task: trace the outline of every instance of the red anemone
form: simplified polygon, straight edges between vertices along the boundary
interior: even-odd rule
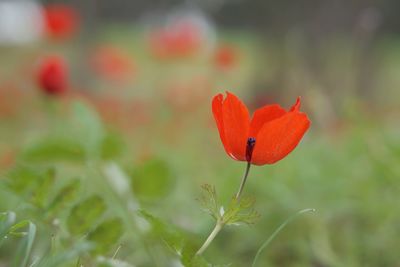
[[[227,154],[235,160],[244,161],[257,165],[272,164],[282,159],[290,153],[298,144],[310,125],[310,121],[305,113],[300,112],[300,97],[288,112],[277,104],[267,105],[255,111],[251,120],[247,107],[236,96],[231,93],[227,92],[227,96],[224,100],[223,94],[219,94],[214,97],[212,103],[212,109],[223,145]]]
[[[38,85],[42,91],[46,93],[51,95],[55,95],[62,94],[66,92],[68,88],[68,73],[67,66],[63,59],[59,57],[55,56],[50,56],[42,60],[39,66],[37,74],[37,79]]]
[[[63,39],[71,37],[77,30],[79,22],[79,16],[77,10],[71,6],[62,4],[51,4],[44,7],[44,11],[45,29],[48,35],[57,39]]]

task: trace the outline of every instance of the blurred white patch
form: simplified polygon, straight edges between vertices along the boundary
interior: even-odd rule
[[[223,217],[225,213],[224,208],[222,205],[220,208],[220,216]]]
[[[34,42],[40,39],[42,35],[44,27],[44,23],[41,6],[34,1],[20,0],[12,0],[10,1],[0,1],[0,44],[17,45],[21,45]]]
[[[118,165],[112,162],[108,164],[107,164],[104,169],[105,174],[110,184],[113,188],[118,194],[123,196],[128,194],[130,189],[129,180],[125,173],[120,169]]]

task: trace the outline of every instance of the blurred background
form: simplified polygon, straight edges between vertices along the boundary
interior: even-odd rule
[[[0,0],[0,266],[250,266],[259,247],[286,218],[304,208],[316,208],[316,213],[302,215],[281,232],[261,254],[257,266],[400,266],[398,251],[400,244],[400,210],[398,205],[400,188],[400,20],[398,16],[400,2],[392,0],[370,1],[272,1],[216,0],[162,1],[108,0],[62,1]],[[234,161],[225,154],[211,111],[211,98],[226,90],[238,95],[252,111],[266,104],[278,103],[287,109],[302,95],[302,109],[311,118],[312,126],[298,147],[286,158],[276,164],[252,168],[244,194],[255,198],[260,219],[252,226],[231,226],[224,228],[201,258],[194,260],[193,256],[214,226],[213,219],[202,211],[198,200],[202,184],[214,184],[221,204],[227,205],[239,186],[246,163]]]

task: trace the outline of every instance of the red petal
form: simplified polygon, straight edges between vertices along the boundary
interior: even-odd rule
[[[212,105],[212,109],[213,113],[217,126],[219,132],[220,138],[224,146],[226,152],[229,156],[231,153],[226,141],[224,128],[222,110],[223,100],[223,96],[222,94],[218,94],[213,98]]]
[[[298,98],[297,96],[296,103],[290,108],[290,112],[293,111],[299,111],[301,104],[301,100],[300,95]]]
[[[251,121],[249,137],[256,137],[259,131],[265,123],[269,122],[282,116],[287,113],[286,112],[283,108],[276,104],[272,105],[268,105],[256,110]]]
[[[290,153],[298,144],[310,125],[310,121],[306,114],[297,111],[300,104],[299,100],[292,109],[294,110],[285,115],[264,125],[259,132],[257,136],[251,162],[256,165],[272,164],[280,160]]]
[[[229,148],[229,155],[233,158],[237,160],[246,161],[246,146],[248,137],[250,122],[249,113],[246,106],[234,95],[228,92],[227,91],[227,96],[223,104],[222,110],[224,130],[227,145]]]

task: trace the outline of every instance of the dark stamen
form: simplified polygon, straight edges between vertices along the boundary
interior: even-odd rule
[[[255,145],[256,139],[253,137],[249,137],[247,141],[246,152],[246,158],[247,162],[250,162],[252,157],[253,150]]]

